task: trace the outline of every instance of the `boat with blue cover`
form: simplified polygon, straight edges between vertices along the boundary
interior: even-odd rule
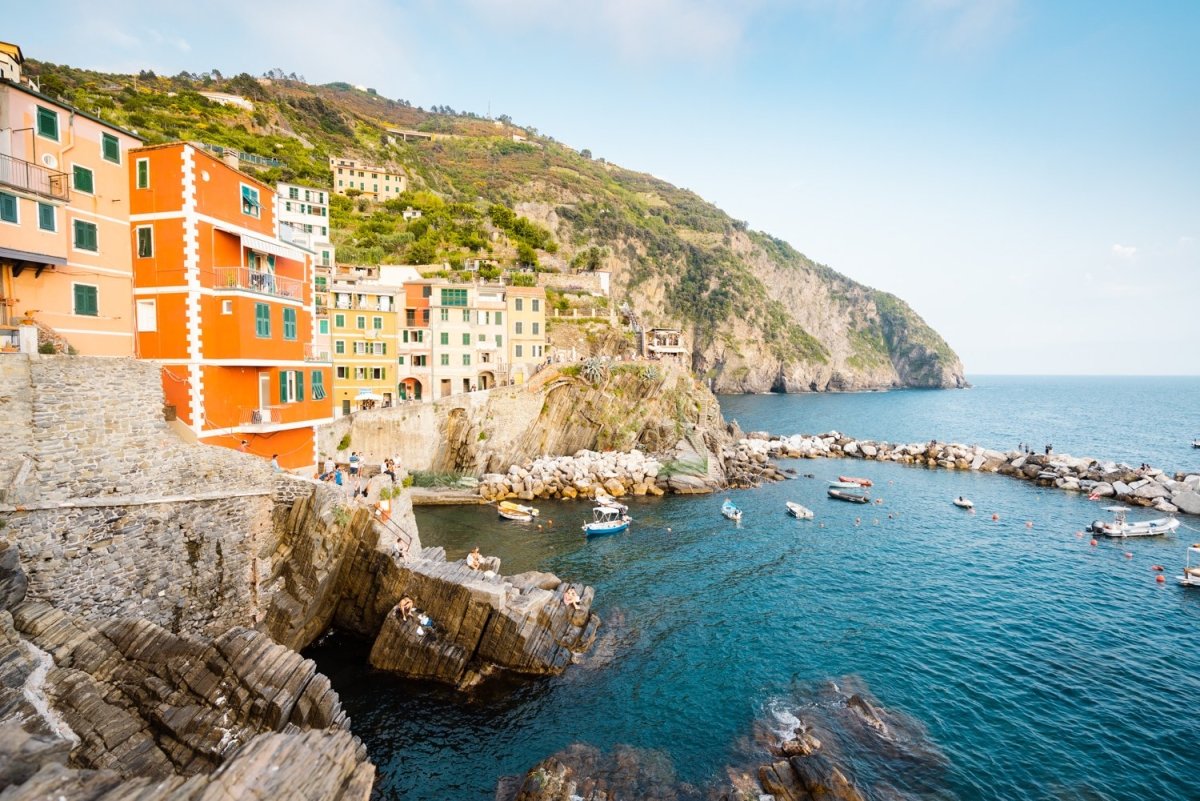
[[[582,528],[586,536],[593,536],[619,533],[628,530],[633,519],[620,508],[610,505],[599,505],[592,509],[593,521],[582,524]]]
[[[731,520],[736,522],[741,520],[742,516],[742,511],[728,499],[725,499],[722,505],[721,510],[722,515]]]

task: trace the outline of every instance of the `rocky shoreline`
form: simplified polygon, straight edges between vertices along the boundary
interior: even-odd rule
[[[752,432],[723,454],[728,462],[749,473],[758,468],[760,476],[773,476],[766,468],[774,458],[799,459],[844,458],[905,464],[930,468],[996,473],[1069,492],[1079,492],[1096,499],[1110,498],[1125,504],[1153,508],[1160,512],[1200,515],[1200,474],[1172,473],[1149,466],[1134,467],[1115,461],[1053,453],[1044,454],[994,450],[975,445],[932,441],[912,444],[893,443],[856,439],[832,430],[826,434],[781,436],[760,432]]]

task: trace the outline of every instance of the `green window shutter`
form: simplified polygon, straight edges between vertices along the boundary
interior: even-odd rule
[[[77,249],[96,252],[98,248],[97,243],[97,229],[95,224],[77,220],[73,222],[74,246]]]
[[[90,169],[77,165],[73,165],[73,185],[76,190],[90,194],[94,192],[94,178],[93,173]]]
[[[271,336],[270,323],[270,309],[269,305],[261,303],[257,303],[255,307],[256,336],[267,338]]]
[[[304,401],[304,371],[295,371],[296,389],[297,394],[296,401]]]
[[[77,284],[74,288],[75,315],[98,316],[98,288],[91,286]]]
[[[119,164],[121,160],[120,153],[120,146],[117,137],[103,132],[101,137],[102,151],[102,157],[106,160]]]
[[[18,223],[18,202],[16,196],[5,193],[0,193],[0,218],[3,222]]]
[[[138,159],[136,163],[136,186],[140,189],[144,189],[149,187],[149,159]]]
[[[471,337],[469,333],[463,333],[462,336],[462,343],[465,347],[471,345]]]
[[[503,346],[503,339],[502,335],[496,335],[495,338],[496,346],[499,348]]]
[[[449,366],[449,354],[441,354],[441,365],[445,366]]]
[[[153,230],[150,226],[137,227],[137,256],[140,258],[148,258],[153,256]]]
[[[345,327],[345,315],[341,314],[335,314],[334,323],[335,326],[341,328]]]
[[[373,328],[376,330],[381,330],[383,327],[383,317],[373,317]]]
[[[288,371],[279,371],[279,397],[280,403],[284,403],[288,402],[287,384]]]
[[[52,139],[56,141],[59,139],[58,120],[58,114],[50,109],[39,106],[37,108],[37,131],[39,135]]]
[[[503,324],[502,312],[497,311],[495,314],[495,324],[499,325]]]
[[[449,345],[449,336],[448,332],[442,332],[440,335],[440,345]]]
[[[295,340],[297,337],[297,325],[296,310],[291,308],[285,308],[283,311],[283,335],[285,340]]]
[[[42,203],[38,203],[39,221],[39,227],[41,230],[52,231],[56,231],[56,217],[54,207],[48,204]]]
[[[469,354],[463,354],[462,360],[464,366],[470,366],[471,362],[471,358]]]

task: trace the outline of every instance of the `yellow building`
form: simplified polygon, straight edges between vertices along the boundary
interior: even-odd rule
[[[398,168],[371,165],[351,159],[331,158],[330,164],[335,192],[343,195],[356,193],[376,201],[382,201],[397,197],[407,189],[407,176]]]
[[[546,303],[545,292],[542,287],[520,287],[510,286],[505,289],[505,303],[507,314],[507,356],[510,368],[510,380],[514,383],[522,383],[530,378],[537,366],[546,360],[548,343],[546,332]]]
[[[58,333],[83,355],[135,356],[130,223],[130,179],[129,150],[142,144],[140,138],[39,92],[20,75],[24,59],[18,46],[0,42],[0,336],[7,345],[15,325],[27,314]],[[148,240],[138,247],[153,247]]]
[[[403,297],[403,289],[365,281],[335,281],[330,288],[328,316],[334,371],[333,393],[335,414],[343,415],[366,409],[394,406],[397,380],[397,296]]]

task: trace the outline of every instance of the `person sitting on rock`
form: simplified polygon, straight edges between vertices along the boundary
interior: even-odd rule
[[[568,586],[563,596],[563,601],[564,605],[568,606],[575,610],[579,610],[580,596],[573,587]]]
[[[414,611],[414,602],[409,596],[402,596],[396,609],[396,616],[405,621],[411,617]]]
[[[481,555],[479,547],[477,545],[468,555],[466,559],[466,563],[469,568],[473,570],[480,570],[483,565],[483,558]]]

